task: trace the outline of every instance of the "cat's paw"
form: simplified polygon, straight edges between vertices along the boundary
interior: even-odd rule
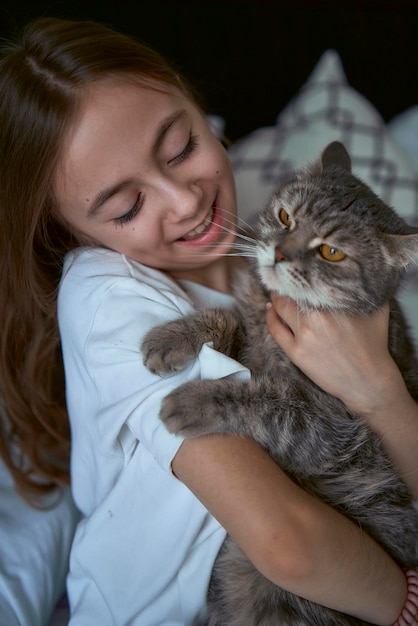
[[[160,418],[170,433],[179,434],[186,438],[189,438],[214,432],[214,425],[205,413],[205,409],[208,405],[199,401],[197,391],[200,385],[198,382],[190,382],[182,385],[170,393],[162,402],[160,413]]]
[[[162,376],[178,372],[185,368],[188,362],[197,356],[200,346],[196,346],[183,335],[176,330],[176,322],[169,324],[157,327],[148,332],[141,346],[141,350],[143,357],[143,363],[152,373]]]
[[[179,358],[178,350],[172,345],[159,346],[157,349],[154,345],[144,342],[141,349],[143,354],[143,362],[147,369],[158,376],[162,376],[174,373],[183,370],[186,364],[183,359]]]

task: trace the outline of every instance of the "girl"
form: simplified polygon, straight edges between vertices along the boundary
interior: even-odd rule
[[[73,626],[93,624],[172,625],[204,623],[206,592],[213,563],[227,531],[233,536],[260,571],[277,584],[320,603],[383,626],[403,618],[415,595],[403,572],[376,544],[343,516],[298,489],[253,441],[230,436],[209,436],[185,441],[168,433],[157,418],[162,397],[185,380],[201,377],[250,376],[246,368],[205,346],[195,364],[171,378],[160,379],[144,369],[139,348],[144,334],[153,326],[204,306],[232,306],[228,252],[233,247],[236,212],[234,182],[227,154],[210,129],[189,86],[157,54],[129,38],[96,24],[42,18],[27,28],[21,43],[7,47],[0,69],[1,185],[1,232],[3,318],[1,382],[7,408],[1,451],[22,491],[28,494],[60,485],[68,478],[69,429],[64,401],[60,346],[65,368],[66,398],[71,429],[71,480],[73,495],[82,515],[73,544],[68,582]],[[415,496],[418,490],[414,449],[418,441],[418,411],[386,349],[387,309],[366,320],[346,319],[336,326],[332,319],[300,316],[291,303],[276,299],[267,316],[272,334],[301,368],[358,412],[383,436],[388,450]],[[318,373],[314,356],[320,349],[328,351],[328,371]],[[17,443],[27,459],[26,466],[12,453]]]

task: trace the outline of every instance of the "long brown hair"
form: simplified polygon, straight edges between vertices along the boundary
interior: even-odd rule
[[[160,55],[128,36],[93,22],[78,22],[42,17],[26,27],[19,41],[3,46],[0,67],[0,341],[0,454],[12,473],[17,487],[26,498],[33,501],[39,496],[67,483],[69,478],[70,432],[64,397],[64,380],[56,313],[56,299],[63,259],[66,252],[78,244],[76,237],[56,217],[52,184],[64,136],[73,120],[84,89],[94,81],[114,76],[134,76],[175,86],[195,100],[195,96],[183,79]]]

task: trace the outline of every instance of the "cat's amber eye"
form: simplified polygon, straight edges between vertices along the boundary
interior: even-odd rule
[[[346,256],[344,252],[334,247],[327,244],[322,244],[318,250],[320,254],[325,260],[333,262],[338,262],[343,260]]]
[[[278,215],[279,219],[284,226],[289,227],[291,226],[292,222],[292,220],[290,216],[284,208],[282,208],[278,211]]]

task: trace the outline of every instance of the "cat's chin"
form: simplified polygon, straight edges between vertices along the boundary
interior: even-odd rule
[[[277,278],[274,267],[268,267],[264,266],[258,268],[259,275],[261,280],[263,284],[268,290],[272,290],[278,293],[280,292],[280,288],[278,284]]]
[[[279,281],[274,267],[262,267],[259,271],[260,278],[265,288],[269,291],[274,291],[278,296],[288,297],[293,300],[295,300],[301,295],[295,292],[297,291],[290,289],[286,289],[286,287],[283,283]]]

